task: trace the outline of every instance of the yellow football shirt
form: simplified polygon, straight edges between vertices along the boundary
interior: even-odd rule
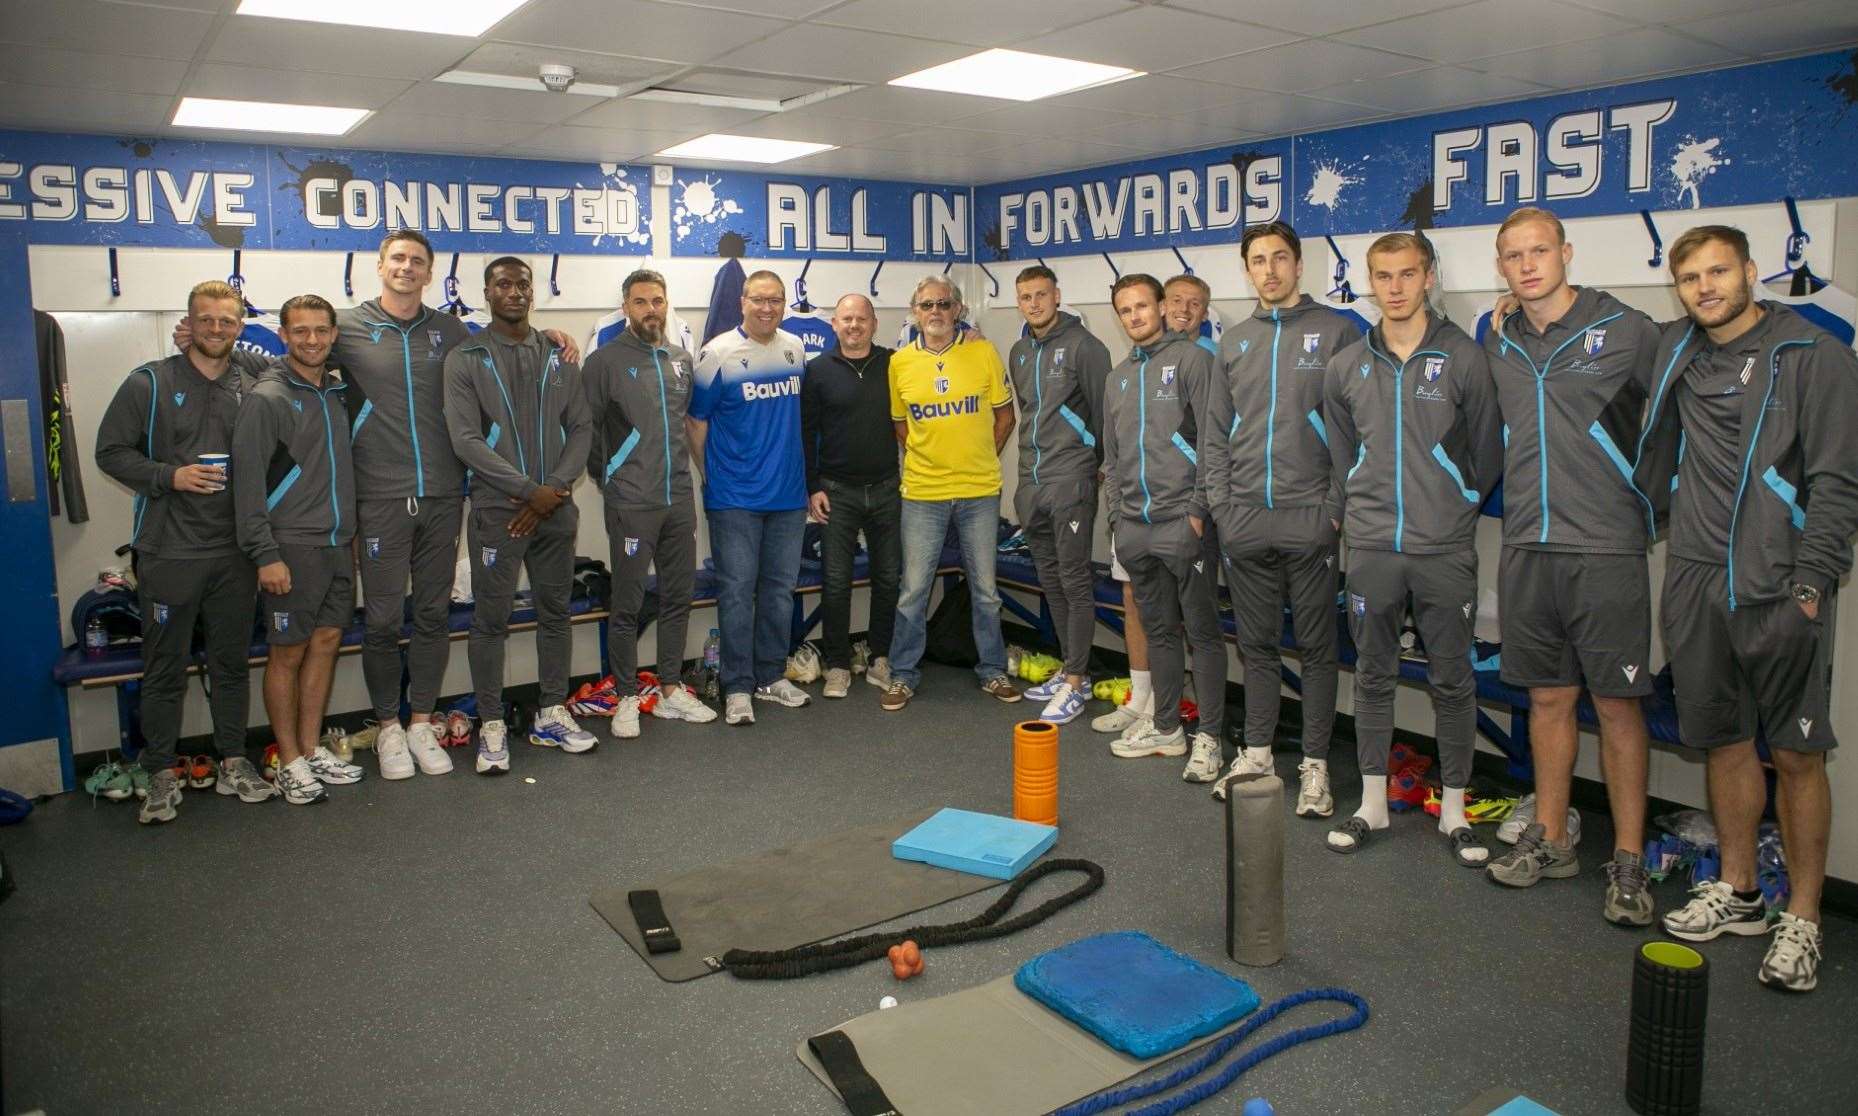
[[[994,409],[1012,403],[1004,364],[991,343],[982,339],[963,339],[938,355],[923,348],[919,340],[893,354],[888,368],[892,419],[908,423],[901,487],[903,497],[916,500],[944,500],[982,497],[999,493],[1002,486],[999,458],[994,443]]]

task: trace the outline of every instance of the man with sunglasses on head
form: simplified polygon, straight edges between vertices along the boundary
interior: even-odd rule
[[[897,439],[905,448],[902,476],[903,573],[892,652],[891,684],[879,701],[885,711],[903,710],[920,684],[930,592],[951,521],[959,535],[962,565],[972,596],[971,624],[979,660],[975,668],[983,691],[1004,702],[1018,702],[1022,695],[1006,675],[995,566],[1001,474],[998,457],[1016,423],[1005,368],[992,344],[957,331],[963,308],[959,287],[939,273],[919,280],[910,299],[920,336],[893,355],[890,367],[891,414]]]

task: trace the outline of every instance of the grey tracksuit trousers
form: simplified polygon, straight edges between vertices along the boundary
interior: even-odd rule
[[[469,637],[469,657],[480,721],[503,719],[502,691],[509,617],[520,572],[527,570],[536,613],[536,636],[540,708],[566,702],[572,653],[568,606],[572,590],[574,553],[579,510],[567,500],[529,536],[511,539],[507,528],[516,511],[494,494],[486,492],[487,508],[473,507],[469,531],[473,572],[474,618]]]
[[[364,594],[366,631],[362,656],[364,677],[377,722],[398,720],[403,672],[400,646],[410,574],[413,614],[404,672],[408,683],[407,698],[412,714],[431,713],[436,705],[450,653],[450,592],[454,578],[462,507],[459,497],[361,499],[357,508],[361,580]]]
[[[694,587],[695,514],[692,496],[687,491],[672,507],[616,508],[607,503],[604,514],[613,574],[608,636],[609,667],[619,696],[637,696],[639,620],[648,570],[657,567],[657,678],[665,689],[681,683],[689,614]]]

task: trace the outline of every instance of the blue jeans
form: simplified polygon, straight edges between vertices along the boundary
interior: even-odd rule
[[[962,566],[971,592],[971,626],[979,658],[974,672],[984,682],[1005,674],[1006,651],[999,618],[1000,602],[995,577],[999,499],[997,495],[941,501],[901,501],[902,577],[891,649],[892,678],[917,689],[921,678],[920,663],[925,649],[928,601],[952,518],[958,533]]]
[[[724,694],[749,693],[757,686],[768,685],[783,677],[791,643],[793,596],[798,576],[806,514],[804,510],[758,512],[741,509],[706,510],[717,576],[721,687]]]

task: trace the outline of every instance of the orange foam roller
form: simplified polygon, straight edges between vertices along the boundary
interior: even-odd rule
[[[1058,727],[1050,722],[1035,720],[1017,724],[1014,729],[1013,742],[1014,781],[1013,816],[1018,819],[1046,825],[1056,825],[1058,820]]]

